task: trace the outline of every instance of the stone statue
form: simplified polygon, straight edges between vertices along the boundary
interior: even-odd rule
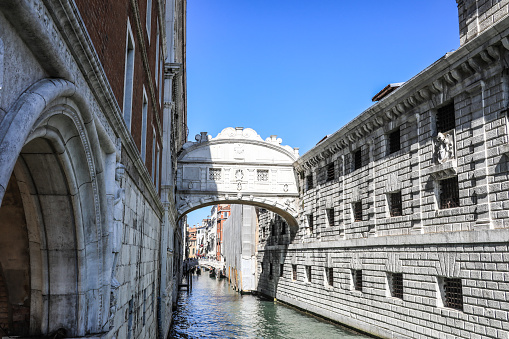
[[[452,134],[445,135],[439,132],[435,140],[435,157],[438,163],[443,163],[453,158],[454,158],[454,151],[453,138]]]

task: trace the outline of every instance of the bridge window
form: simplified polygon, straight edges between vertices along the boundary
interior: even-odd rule
[[[352,279],[353,287],[355,290],[360,291],[362,292],[363,282],[362,270],[352,270]]]
[[[209,178],[210,180],[214,180],[216,181],[221,180],[221,169],[219,168],[209,168]]]
[[[311,174],[307,176],[306,175],[307,190],[309,190],[313,188],[313,175]]]
[[[334,226],[334,209],[332,208],[328,209],[326,209],[326,214],[329,226]]]
[[[459,195],[459,191],[458,180],[457,176],[450,178],[439,181],[439,186],[440,192],[439,196],[440,204],[440,209],[445,209],[452,208],[460,206]]]
[[[356,201],[358,202],[353,203],[353,210],[354,222],[357,222],[362,221],[363,217],[362,212],[362,202],[360,201]]]
[[[329,286],[333,287],[333,280],[334,282],[333,275],[333,268],[331,267],[327,268],[326,269],[326,281],[328,285]]]
[[[295,282],[297,279],[297,265],[293,264],[292,265],[292,278]]]
[[[335,174],[335,167],[333,162],[329,164],[328,163],[326,170],[326,181],[328,182],[334,180]]]
[[[396,193],[391,193],[388,195],[390,216],[393,217],[402,215],[402,201],[401,192],[394,192]]]
[[[308,265],[306,267],[306,276],[307,282],[311,282],[312,279],[311,274],[311,267],[312,266]]]
[[[388,147],[388,154],[391,154],[396,152],[400,150],[401,146],[400,137],[400,128],[398,127],[397,129],[391,132],[388,136],[388,142],[389,140]]]
[[[388,273],[387,275],[390,294],[390,296],[397,298],[403,299],[403,274],[401,273]]]
[[[269,179],[269,172],[268,170],[264,170],[258,169],[257,172],[257,180],[260,182],[267,182]]]

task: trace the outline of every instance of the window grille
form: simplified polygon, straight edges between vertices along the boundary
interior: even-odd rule
[[[362,291],[363,283],[362,274],[362,270],[354,270],[352,274],[353,274],[353,279],[354,289],[358,291]]]
[[[310,282],[311,282],[311,266],[306,266],[306,273],[307,281]]]
[[[452,103],[438,109],[436,116],[436,124],[437,132],[441,132],[443,133],[455,129],[455,116],[454,103]]]
[[[461,279],[453,278],[444,278],[444,291],[445,295],[444,306],[447,307],[463,311],[463,305],[462,284]]]
[[[293,280],[297,280],[297,265],[292,265],[292,276]]]
[[[362,202],[360,201],[354,203],[354,220],[355,222],[362,221],[363,218],[362,213]]]
[[[320,168],[318,168],[316,172],[316,176],[317,184],[322,184],[326,182],[326,168],[324,167]]]
[[[217,181],[217,180],[221,180],[221,169],[219,168],[209,168],[209,179]]]
[[[390,215],[391,217],[400,216],[402,215],[402,201],[401,192],[395,192],[397,193],[392,193],[388,196],[390,196]]]
[[[309,190],[313,188],[313,176],[312,174],[307,176],[306,175],[307,190]]]
[[[327,276],[328,284],[329,286],[333,286],[333,280],[334,282],[333,275],[333,268],[327,268]]]
[[[344,174],[348,174],[352,172],[353,168],[352,159],[352,154],[350,153],[344,155],[344,165],[345,163],[344,170]]]
[[[440,209],[445,209],[452,208],[460,206],[459,195],[458,177],[451,177],[451,178],[445,179],[440,181]]]
[[[400,129],[398,128],[389,134],[389,154],[395,153],[395,152],[399,151],[401,147],[400,138]]]
[[[280,277],[283,277],[284,273],[284,264],[280,264],[280,270],[279,274],[280,272]]]
[[[356,170],[362,167],[362,153],[360,148],[354,152],[353,157],[354,166],[354,170]]]
[[[393,297],[403,299],[403,274],[401,273],[391,273],[389,276],[389,280],[391,295]]]
[[[328,221],[329,226],[334,226],[335,222],[334,224],[334,209],[331,208],[326,210]]]
[[[334,180],[335,174],[335,167],[333,162],[329,164],[328,163],[326,170],[326,182]]]
[[[268,175],[269,177],[269,172],[268,170],[264,170],[258,169],[257,172],[257,181],[262,182],[267,182],[269,180]]]
[[[310,233],[313,233],[313,214],[309,214],[308,217],[308,224]]]
[[[343,162],[341,158],[340,157],[337,161],[337,167],[338,171],[337,169],[338,175],[339,177],[343,176]]]

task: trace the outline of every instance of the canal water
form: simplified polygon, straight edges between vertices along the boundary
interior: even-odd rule
[[[369,337],[348,330],[337,325],[299,311],[280,303],[250,295],[242,295],[230,288],[225,279],[217,280],[208,276],[208,272],[204,271],[202,275],[193,275],[193,288],[188,294],[186,290],[179,291],[178,309],[174,312],[172,325],[169,338],[290,338],[307,339],[316,338],[361,339]]]

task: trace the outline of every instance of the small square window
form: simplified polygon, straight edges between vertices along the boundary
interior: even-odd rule
[[[463,304],[462,283],[461,279],[457,278],[452,278],[440,277],[437,279],[440,286],[441,295],[443,303],[443,306],[446,307],[458,310],[463,311]]]
[[[354,218],[354,222],[358,222],[363,220],[362,209],[362,202],[360,201],[353,203],[353,210]]]
[[[326,272],[327,284],[332,287],[334,282],[333,272],[333,268],[331,267],[327,268],[326,267]]]
[[[334,180],[335,174],[335,167],[333,162],[327,165],[326,172],[326,181],[328,182]]]
[[[390,215],[391,217],[400,216],[402,215],[402,201],[401,192],[397,192],[389,194],[389,203]]]
[[[213,181],[221,180],[221,169],[219,168],[209,168],[209,180],[215,180]]]
[[[452,177],[450,178],[439,181],[440,185],[440,192],[439,199],[440,209],[445,209],[452,208],[460,206],[459,194],[458,177]]]
[[[360,291],[362,292],[363,283],[362,270],[352,270],[352,276],[353,288],[358,291]]]
[[[292,265],[292,278],[295,282],[297,279],[297,265],[293,264]]]
[[[335,215],[334,210],[333,208],[329,208],[331,209],[326,209],[326,212],[328,224],[329,226],[333,226],[335,225],[334,218]]]
[[[307,265],[309,266],[306,266],[306,276],[307,282],[311,282],[311,266]]]
[[[436,126],[437,132],[445,133],[451,130],[455,129],[455,115],[454,102],[447,105],[438,109],[436,116]]]
[[[388,150],[388,154],[391,154],[396,152],[400,150],[401,146],[400,137],[400,128],[397,128],[397,129],[390,133],[388,136],[389,145]]]
[[[283,277],[284,271],[284,264],[280,264],[280,273],[279,271],[280,275],[278,276]]]
[[[313,188],[313,176],[312,174],[307,176],[306,175],[307,190],[309,190]]]
[[[397,298],[403,299],[403,274],[401,273],[388,273],[388,282],[390,293],[391,296]]]
[[[257,172],[257,181],[260,182],[268,182],[269,175],[269,171],[268,170],[258,169]]]

